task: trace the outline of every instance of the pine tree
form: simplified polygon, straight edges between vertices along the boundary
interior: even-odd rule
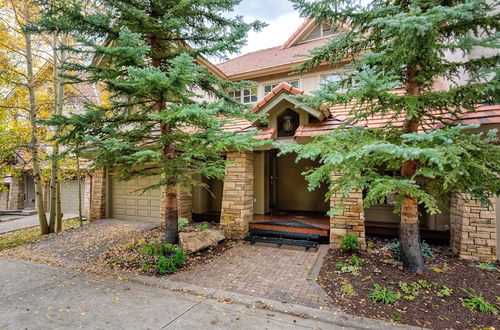
[[[177,189],[200,183],[193,179],[199,175],[210,178],[223,176],[226,163],[221,156],[226,150],[247,150],[259,143],[251,135],[225,131],[222,126],[231,118],[251,118],[246,108],[227,97],[227,91],[244,88],[249,82],[234,83],[224,80],[199,63],[204,62],[203,57],[223,57],[240,49],[249,30],[262,28],[263,24],[258,21],[248,24],[240,17],[233,17],[229,14],[240,0],[175,1],[171,0],[136,0],[132,1],[110,0],[39,0],[44,8],[44,18],[39,24],[45,30],[68,34],[80,43],[69,52],[87,57],[84,61],[67,66],[68,73],[72,70],[80,75],[71,77],[75,82],[98,83],[109,92],[109,105],[97,105],[87,104],[85,113],[66,117],[58,116],[51,122],[62,127],[61,143],[73,137],[84,140],[94,167],[113,166],[117,179],[127,180],[139,176],[161,175],[161,179],[155,184],[144,189],[162,188],[166,190],[165,213],[165,243],[176,243],[178,236]]]
[[[419,272],[426,271],[419,245],[418,204],[423,205],[429,213],[438,212],[437,204],[439,200],[449,199],[451,194],[467,193],[487,204],[489,194],[500,194],[500,152],[496,132],[490,132],[485,136],[470,133],[471,127],[451,126],[461,113],[474,111],[477,104],[499,102],[498,65],[498,36],[500,17],[491,2],[483,0],[428,0],[424,1],[376,0],[363,6],[354,0],[321,0],[315,1],[291,0],[304,17],[327,22],[338,28],[338,34],[327,44],[312,51],[310,59],[297,70],[307,71],[324,63],[335,66],[349,60],[348,69],[341,82],[326,84],[312,96],[303,100],[310,105],[321,107],[337,104],[354,105],[350,118],[343,127],[306,145],[287,145],[282,152],[298,152],[300,158],[319,159],[321,166],[306,175],[312,190],[323,181],[330,181],[330,193],[346,193],[353,189],[366,190],[365,207],[381,202],[390,193],[395,194],[396,210],[401,213],[400,234],[404,270]],[[372,116],[386,115],[388,125],[382,129],[369,129],[362,126]],[[452,82],[447,89],[438,91],[432,87],[438,79]],[[341,172],[341,179],[331,182],[331,172]],[[451,61],[447,55],[459,56],[461,61]],[[402,89],[405,93],[393,93],[396,88]],[[481,56],[473,56],[479,49],[483,51]],[[444,127],[437,130],[438,124]]]

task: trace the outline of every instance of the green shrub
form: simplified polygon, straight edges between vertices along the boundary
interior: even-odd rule
[[[189,224],[189,220],[185,218],[178,218],[178,230],[181,231],[185,229]]]
[[[356,255],[352,254],[354,255],[351,255],[350,259],[350,263],[355,266],[358,267],[360,267],[362,264],[362,259],[361,259]]]
[[[405,295],[404,297],[403,295],[403,299],[407,300],[412,301],[418,296],[422,287],[418,282],[412,282],[408,284],[405,282],[399,281],[399,286],[401,290]]]
[[[203,224],[199,224],[196,229],[198,231],[200,231],[198,232],[204,231],[209,229],[209,225],[206,223],[201,223]]]
[[[433,258],[435,253],[434,252],[428,244],[424,241],[420,244],[421,250],[421,252],[424,258],[427,258],[431,259]],[[392,242],[394,243],[389,243],[387,246],[390,251],[399,259],[401,259],[400,244],[400,242]]]
[[[436,294],[439,297],[448,297],[452,295],[453,292],[454,291],[445,285],[442,285],[442,286],[441,290],[437,291]]]
[[[353,252],[358,250],[359,246],[358,237],[353,234],[347,234],[341,237],[340,248],[343,252]]]
[[[344,266],[345,265],[341,262],[337,262],[335,265],[335,268],[340,271]]]
[[[399,296],[397,294],[385,287],[383,287],[378,284],[374,284],[374,287],[371,292],[368,296],[373,302],[381,302],[385,304],[391,304],[399,300]]]
[[[473,290],[468,290],[461,288],[467,294],[467,298],[462,299],[464,306],[468,308],[472,312],[478,309],[482,312],[490,313],[493,314],[497,314],[498,309],[495,305],[490,303],[485,300],[483,296],[477,293]]]
[[[144,246],[141,251],[143,254],[154,257],[155,262],[154,267],[158,272],[158,273],[162,275],[175,272],[180,267],[186,263],[186,257],[184,251],[176,246],[169,244],[154,243],[154,244],[151,243]],[[151,264],[150,260],[143,263],[147,266]]]
[[[344,296],[351,297],[355,296],[355,292],[353,287],[351,283],[348,283],[350,282],[346,280],[342,282],[342,286],[341,287],[342,293]]]
[[[358,276],[359,274],[359,267],[352,265],[345,265],[339,270],[343,273],[349,273],[354,276]]]

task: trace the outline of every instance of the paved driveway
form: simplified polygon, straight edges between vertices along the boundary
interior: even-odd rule
[[[284,306],[289,310],[262,308],[267,303],[261,302],[261,307],[254,301],[245,296],[232,296],[232,302],[213,290],[202,294],[193,294],[181,289],[172,290],[165,287],[155,287],[132,280],[124,281],[99,277],[63,268],[58,268],[46,265],[0,258],[0,329],[165,329],[338,329],[353,328],[376,329],[396,328],[390,324],[307,308],[296,309]]]
[[[304,251],[266,246],[243,244],[227,251],[213,262],[203,266],[173,275],[172,279],[196,285],[267,298],[283,302],[309,306],[327,308],[329,304],[329,299],[319,287],[314,279],[318,275],[327,246],[320,246],[319,251]]]
[[[26,216],[12,215],[4,215],[0,216],[0,233],[3,233],[21,229],[37,226],[39,225],[38,214]],[[63,220],[74,218],[78,216],[78,214],[67,213],[63,215]]]

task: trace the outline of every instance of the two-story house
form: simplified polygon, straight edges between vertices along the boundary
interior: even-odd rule
[[[390,195],[384,204],[363,210],[363,192],[353,192],[346,202],[347,207],[341,215],[327,216],[327,212],[338,200],[334,195],[329,201],[325,200],[326,186],[309,192],[303,172],[317,165],[311,161],[303,160],[296,163],[294,155],[277,156],[278,151],[271,143],[250,152],[229,152],[224,156],[230,161],[224,181],[202,179],[210,189],[195,187],[191,193],[179,192],[179,216],[197,220],[211,220],[220,222],[227,237],[243,238],[248,236],[249,230],[282,232],[314,235],[336,247],[340,236],[348,232],[357,234],[364,244],[365,233],[396,235],[400,216],[394,213]],[[311,92],[320,88],[321,84],[326,81],[338,80],[346,70],[344,66],[334,67],[323,65],[313,71],[300,74],[294,73],[294,67],[305,60],[309,51],[324,44],[335,35],[328,24],[307,20],[284,44],[246,54],[216,65],[200,59],[201,63],[220,76],[234,81],[249,80],[256,82],[254,86],[238,91],[231,91],[229,96],[240,102],[251,106],[251,111],[268,115],[268,123],[239,120],[227,125],[227,129],[241,132],[258,130],[258,137],[295,143],[307,143],[314,135],[328,133],[344,121],[349,112],[349,107],[339,106],[324,110],[299,105],[291,96]],[[423,237],[447,239],[451,235],[451,244],[462,257],[487,259],[496,256],[498,210],[494,208],[485,208],[472,201],[454,197],[450,208],[443,206],[443,212],[437,216],[423,213],[421,219]],[[156,182],[157,178],[140,178],[125,182],[116,181],[106,168],[94,173],[86,180],[85,205],[86,212],[94,219],[109,218],[160,222],[162,195],[159,190],[150,190],[141,194],[141,188]],[[500,106],[478,106],[478,113],[464,116],[463,123],[479,123],[484,125],[482,130],[500,126]],[[384,117],[375,117],[362,124],[371,127],[382,127],[386,121]]]

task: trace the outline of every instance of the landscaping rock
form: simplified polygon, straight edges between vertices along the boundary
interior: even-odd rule
[[[180,232],[179,235],[179,239],[180,247],[187,253],[185,254],[190,254],[209,247],[213,247],[217,246],[219,242],[225,239],[223,232],[217,229],[208,229],[202,231]]]

